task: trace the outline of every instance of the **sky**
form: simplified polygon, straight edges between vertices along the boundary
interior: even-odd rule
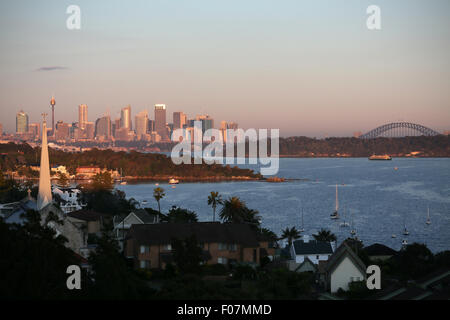
[[[87,104],[89,122],[108,113],[115,119],[122,108],[131,104],[133,118],[139,111],[148,110],[152,120],[154,104],[163,103],[167,105],[168,121],[172,121],[172,111],[183,111],[191,118],[206,113],[214,118],[216,128],[222,120],[237,122],[241,128],[279,128],[282,136],[304,135],[313,137],[336,136],[350,136],[356,131],[366,132],[380,125],[400,120],[421,124],[441,132],[450,128],[450,0],[316,0],[312,1],[290,0],[84,0],[16,0],[0,2],[0,120],[4,131],[14,132],[15,128],[15,114],[22,109],[29,114],[30,122],[41,122],[41,112],[50,112],[49,100],[53,94],[56,100],[55,119],[67,122],[78,121],[78,104]],[[70,30],[65,26],[69,15],[65,12],[69,5],[78,5],[81,10],[81,30]],[[366,25],[368,5],[378,5],[381,10],[381,30],[369,30]]]

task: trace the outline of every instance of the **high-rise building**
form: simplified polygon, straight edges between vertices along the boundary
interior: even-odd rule
[[[154,109],[155,117],[155,130],[161,138],[162,141],[166,141],[168,140],[168,136],[166,126],[166,105],[164,104],[155,104],[155,111]]]
[[[85,129],[86,124],[88,121],[88,106],[84,104],[80,104],[82,105],[79,105],[79,128],[84,129]]]
[[[24,134],[28,133],[28,127],[29,123],[28,116],[22,109],[21,111],[17,113],[16,118],[16,133],[19,134]]]
[[[131,110],[131,106],[129,105],[126,107],[121,109],[120,128],[125,128],[129,130],[132,130]]]
[[[70,139],[70,126],[72,126],[68,123],[64,123],[63,121],[58,121],[56,124],[55,132],[55,136],[54,134],[56,140],[63,140],[65,141]]]
[[[155,124],[154,120],[149,119],[148,122],[148,128],[147,126],[148,133],[150,133],[154,131],[155,131]]]
[[[146,137],[148,129],[148,114],[147,110],[144,110],[140,112],[135,116],[135,126],[136,136],[137,140],[142,140],[146,139]]]
[[[30,123],[29,126],[29,130],[28,128],[31,137],[33,138],[31,139],[39,140],[40,138],[40,123]]]
[[[185,114],[182,112],[174,112],[173,115],[173,130],[179,129],[184,127],[185,123],[186,125],[187,118],[186,114]]]
[[[105,116],[96,120],[95,129],[95,138],[98,140],[109,140],[111,137],[111,120],[109,116]]]
[[[202,122],[202,131],[203,133],[209,129],[212,129],[214,126],[214,120],[208,115],[197,115],[196,120]]]
[[[92,122],[86,122],[84,132],[85,130],[85,136],[87,140],[93,140],[95,136],[95,124]]]

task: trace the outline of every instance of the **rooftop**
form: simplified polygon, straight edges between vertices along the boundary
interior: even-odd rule
[[[235,243],[240,244],[246,247],[259,247],[257,236],[257,232],[248,225],[244,224],[225,223],[213,222],[198,222],[196,223],[168,223],[132,225],[128,234],[129,238],[135,238],[139,243],[146,244],[164,244],[171,243],[174,238],[181,239],[194,235],[196,236],[198,242],[202,243]]]
[[[306,242],[303,240],[297,240],[293,242],[294,248],[296,255],[300,255],[321,254],[332,254],[333,250],[330,242],[320,241],[314,240],[310,240]]]

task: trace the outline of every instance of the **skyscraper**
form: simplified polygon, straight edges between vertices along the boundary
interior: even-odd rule
[[[173,115],[173,128],[174,130],[182,128],[186,124],[187,118],[186,114],[185,114],[182,112],[174,112]]]
[[[64,123],[63,121],[58,121],[56,124],[54,137],[55,137],[56,140],[69,140],[70,138],[70,126],[72,126],[68,123]]]
[[[144,110],[140,112],[135,116],[135,124],[136,136],[137,140],[140,140],[145,139],[148,129],[148,111]]]
[[[129,130],[132,130],[131,110],[131,106],[129,105],[126,107],[121,109],[120,127],[123,128],[125,128]]]
[[[51,182],[50,178],[49,157],[48,153],[47,136],[47,131],[46,122],[45,118],[46,114],[43,114],[44,120],[43,122],[42,139],[41,157],[40,164],[40,171],[39,184],[37,204],[37,209],[40,210],[52,202]]]
[[[166,125],[166,105],[164,104],[155,104],[155,111],[154,109],[155,115],[155,130],[160,136],[162,141],[167,141],[168,139]]]
[[[88,121],[88,106],[84,104],[80,104],[82,105],[79,105],[79,128],[84,129],[85,129],[86,124]]]
[[[16,133],[19,134],[24,134],[28,132],[28,123],[29,125],[28,115],[22,110],[16,114]]]
[[[202,131],[203,133],[209,129],[213,128],[214,126],[214,120],[208,115],[197,115],[196,120],[202,122]]]
[[[109,140],[111,137],[111,120],[109,116],[105,116],[96,120],[95,129],[95,135],[96,139],[101,140]]]

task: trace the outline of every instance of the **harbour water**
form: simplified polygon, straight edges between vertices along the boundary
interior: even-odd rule
[[[310,235],[317,232],[320,228],[327,228],[337,235],[339,242],[350,236],[351,227],[340,227],[341,222],[353,222],[358,236],[366,246],[375,243],[382,243],[396,249],[400,249],[402,240],[407,239],[408,243],[418,242],[424,243],[434,252],[450,250],[450,158],[395,158],[391,161],[370,161],[366,158],[327,158],[315,159],[293,158],[281,158],[278,177],[301,179],[282,183],[260,182],[179,183],[174,189],[167,182],[158,185],[165,189],[166,196],[161,200],[162,211],[167,211],[174,205],[196,211],[200,221],[212,221],[212,209],[207,204],[207,197],[211,191],[219,191],[223,198],[237,196],[243,200],[249,208],[258,210],[262,218],[262,225],[272,230],[280,235],[282,229],[294,226],[301,228],[301,213],[303,208],[304,234]],[[147,201],[143,206],[158,207],[152,195],[156,182],[141,182],[135,184],[117,185],[118,189],[125,191],[128,197],[132,197],[140,202]],[[336,183],[338,187],[340,220],[330,220],[330,214],[334,211]],[[431,224],[426,226],[427,210],[428,206],[430,210]],[[405,223],[409,233],[408,237],[402,234]],[[252,164],[239,166],[253,168]]]

